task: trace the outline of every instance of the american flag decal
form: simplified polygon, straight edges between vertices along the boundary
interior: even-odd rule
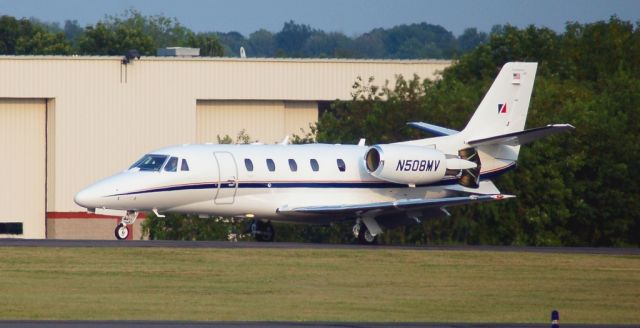
[[[514,72],[512,76],[512,84],[520,84],[521,79],[520,78],[521,76],[519,72]]]
[[[505,103],[503,104],[498,104],[498,113],[501,114],[506,114],[507,112],[507,104]]]

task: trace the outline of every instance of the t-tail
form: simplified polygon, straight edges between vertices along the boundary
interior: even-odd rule
[[[494,158],[505,161],[517,161],[520,148],[520,145],[528,143],[549,135],[575,129],[570,124],[557,124],[525,130],[525,126],[535,79],[537,63],[511,62],[504,65],[487,93],[466,126],[461,132],[466,144],[481,151]]]
[[[468,123],[461,133],[465,137],[465,141],[471,146],[475,145],[477,140],[482,140],[523,131],[525,126],[537,68],[537,63],[521,63],[516,62],[505,64]],[[506,160],[517,160],[520,146],[506,146],[508,147],[496,147],[492,150],[487,147],[483,147],[491,154]],[[500,142],[493,145],[500,146]]]
[[[500,173],[513,166],[517,160],[521,145],[528,143],[549,135],[575,129],[570,124],[556,124],[525,130],[525,125],[534,84],[537,67],[537,63],[509,62],[504,65],[488,91],[466,126],[461,132],[421,122],[409,122],[410,126],[432,133],[441,137],[412,141],[406,143],[416,145],[433,145],[445,152],[450,156],[454,155],[462,159],[474,162],[477,167],[472,170],[466,170],[460,180],[460,184],[472,188],[477,188],[481,177]]]

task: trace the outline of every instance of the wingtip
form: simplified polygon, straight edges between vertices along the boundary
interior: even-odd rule
[[[515,195],[503,194],[496,194],[498,195],[493,195],[492,198],[496,200],[501,200],[506,199],[513,198],[517,197]]]
[[[553,127],[567,128],[571,130],[575,130],[576,129],[573,125],[566,123],[562,123],[564,124],[550,124],[546,126]]]

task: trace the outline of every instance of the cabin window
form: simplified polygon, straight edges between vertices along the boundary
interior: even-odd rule
[[[181,171],[189,171],[189,167],[187,162],[186,159],[182,159],[181,164]]]
[[[337,159],[337,166],[340,172],[344,172],[346,170],[346,166],[344,161],[341,159]]]
[[[132,165],[129,169],[137,168],[141,171],[160,171],[168,156],[164,155],[147,154],[140,159]]]
[[[297,164],[294,159],[289,159],[288,162],[290,168],[292,172],[296,172],[297,170]]]
[[[171,157],[167,163],[164,168],[164,171],[171,172],[176,172],[177,170],[178,162],[178,158],[176,157]]]
[[[253,169],[253,164],[251,160],[249,159],[244,159],[244,163],[247,171],[252,172],[254,168]]]
[[[316,159],[310,159],[310,165],[313,171],[319,171],[319,165]]]
[[[267,159],[266,162],[268,169],[268,170],[272,172],[275,171],[275,164],[273,160],[271,159]]]

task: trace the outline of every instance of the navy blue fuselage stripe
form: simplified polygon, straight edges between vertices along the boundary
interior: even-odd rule
[[[132,192],[118,194],[110,195],[111,196],[115,196],[130,195],[146,193],[152,193],[169,191],[186,190],[209,189],[214,189],[218,187],[218,183],[212,183],[210,184],[189,185],[179,186],[175,186],[159,188]]]
[[[374,188],[378,189],[383,188],[406,188],[407,184],[400,184],[388,182],[245,182],[238,182],[237,188],[244,189],[279,188]],[[214,189],[218,189],[218,183],[205,184],[174,186],[151,189],[112,195],[111,196],[133,195],[137,194],[184,190]],[[512,164],[496,171],[486,173],[481,175],[481,180],[491,179],[507,172],[516,166]],[[440,186],[453,185],[458,183],[458,179],[447,179],[435,183],[416,185],[416,187]],[[222,183],[219,188],[236,188],[236,184]]]

